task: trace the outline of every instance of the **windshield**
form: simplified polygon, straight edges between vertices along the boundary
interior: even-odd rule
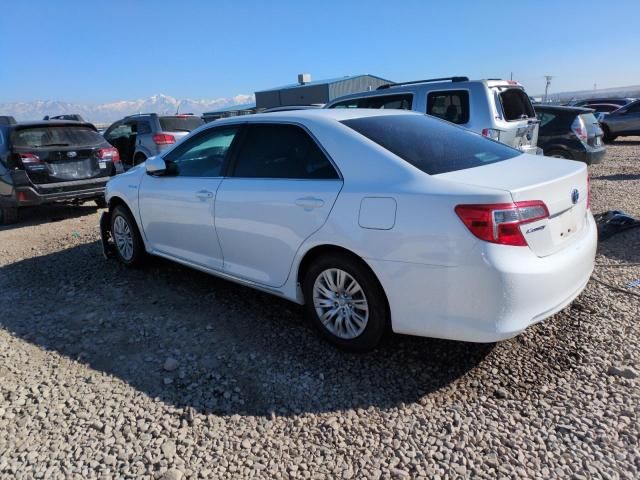
[[[498,162],[512,158],[521,154],[518,150],[488,139],[465,129],[425,115],[391,115],[360,118],[343,121],[344,124],[426,173],[432,175],[470,168]]]
[[[204,121],[200,117],[192,116],[172,116],[168,117],[160,117],[160,124],[162,131],[177,132],[189,132],[204,124]]]
[[[13,138],[13,143],[15,147],[29,147],[33,148],[61,146],[92,146],[101,144],[105,141],[96,131],[88,127],[64,125],[56,126],[40,126],[21,128],[14,131]]]

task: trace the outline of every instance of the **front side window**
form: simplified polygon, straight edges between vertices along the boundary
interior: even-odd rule
[[[544,127],[553,121],[556,117],[556,115],[548,112],[536,112],[537,119],[540,121],[540,127]]]
[[[523,153],[505,145],[488,139],[477,134],[426,115],[394,115],[358,118],[341,122],[425,173],[432,175],[481,166],[506,160],[522,154]]]
[[[232,126],[205,130],[178,146],[163,157],[171,171],[177,176],[192,177],[216,177],[221,176],[223,163],[239,128],[238,126]]]
[[[427,114],[443,119],[456,124],[466,124],[469,120],[469,93],[465,90],[451,91],[429,92],[427,100]]]
[[[133,132],[130,124],[123,123],[118,125],[117,125],[105,134],[105,138],[106,138],[110,141],[120,138],[127,138],[131,136]]]
[[[413,94],[398,94],[396,95],[385,95],[351,99],[340,102],[333,105],[329,108],[363,108],[386,109],[397,109],[410,110],[412,107]]]
[[[304,179],[337,179],[338,175],[332,164],[308,133],[299,126],[279,124],[250,125],[240,148],[233,173],[234,177],[255,178]]]

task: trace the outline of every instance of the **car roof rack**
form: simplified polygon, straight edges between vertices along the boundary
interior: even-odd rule
[[[446,81],[457,82],[464,82],[469,81],[469,78],[465,76],[455,76],[451,77],[445,77],[428,79],[412,81],[406,82],[392,83],[380,85],[377,90],[387,89],[391,87],[417,84],[426,83]]]
[[[156,113],[145,113],[139,112],[141,113],[137,113],[126,116],[125,118],[135,117],[140,116],[158,116],[158,114]]]
[[[16,121],[14,117],[12,116],[0,116],[0,125],[11,125],[16,124]]]

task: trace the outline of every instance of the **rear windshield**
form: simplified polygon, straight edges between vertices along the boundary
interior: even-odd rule
[[[16,147],[26,147],[39,148],[61,146],[94,146],[105,142],[104,138],[94,130],[88,127],[78,126],[63,125],[61,126],[42,126],[22,128],[15,130],[13,134],[13,145]]]
[[[425,115],[391,115],[387,116],[367,117],[348,120],[341,122],[426,173],[432,175],[470,168],[498,162],[512,158],[521,154],[518,150],[488,139],[464,129]]]
[[[500,93],[499,95],[504,114],[505,120],[509,121],[535,117],[535,112],[527,95],[524,91],[518,88],[510,88]]]
[[[204,121],[200,117],[192,116],[173,116],[169,117],[160,117],[160,124],[162,131],[179,132],[189,132],[204,124]]]

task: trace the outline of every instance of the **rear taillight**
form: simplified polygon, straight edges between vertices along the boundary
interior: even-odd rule
[[[175,137],[171,135],[167,134],[156,134],[152,136],[154,143],[157,145],[166,145],[175,143]]]
[[[97,154],[100,159],[113,161],[111,162],[115,163],[119,163],[120,161],[119,151],[115,148],[111,147],[109,148],[103,148],[98,150]]]
[[[514,203],[459,205],[455,207],[456,213],[471,232],[478,238],[485,241],[498,244],[517,246],[528,246],[520,229],[521,225],[549,217],[548,209],[542,201],[525,201]]]
[[[590,181],[590,177],[588,174],[587,177],[587,209],[590,209],[591,203]]]
[[[585,123],[581,116],[577,116],[572,123],[571,128],[575,135],[583,142],[587,142],[588,138],[588,134]]]
[[[36,164],[42,163],[41,159],[35,154],[33,153],[20,153],[20,158],[23,164],[23,165]]]
[[[482,135],[488,138],[490,138],[494,140],[499,141],[500,135],[500,131],[496,129],[494,129],[486,128],[482,130]]]

